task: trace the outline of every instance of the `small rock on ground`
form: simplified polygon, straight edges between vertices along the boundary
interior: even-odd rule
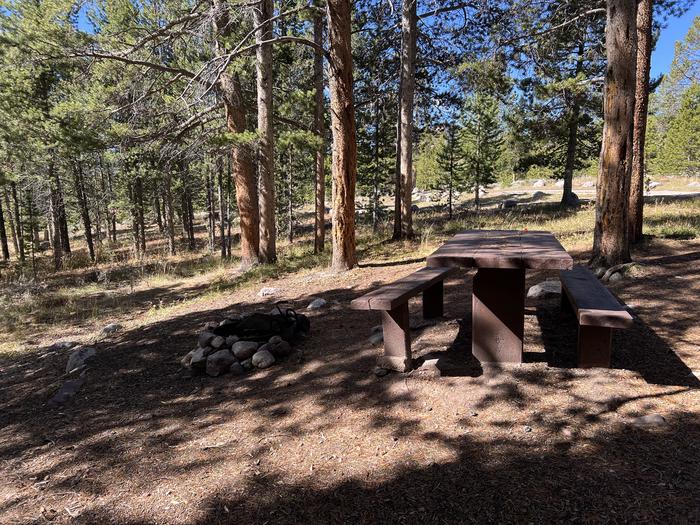
[[[222,336],[217,336],[211,340],[209,344],[212,348],[217,349],[219,349],[225,345],[225,340]]]
[[[278,288],[270,287],[264,287],[259,291],[258,296],[263,297],[276,295],[279,291],[279,289]]]
[[[644,416],[634,418],[631,422],[631,425],[640,428],[648,428],[661,427],[666,425],[667,423],[666,419],[660,414],[649,414]]]
[[[374,345],[378,344],[382,342],[383,342],[383,333],[379,332],[374,334],[369,338],[369,342]]]
[[[623,280],[624,277],[623,276],[621,272],[615,272],[609,277],[608,281],[611,282],[617,282]]]
[[[206,365],[207,358],[207,354],[205,349],[201,348],[196,348],[193,353],[190,360],[190,367],[194,369],[204,369]]]
[[[389,370],[385,368],[381,367],[377,366],[379,367],[375,367],[373,371],[374,375],[378,377],[382,377],[386,376],[389,372]]]
[[[270,366],[275,363],[275,358],[272,353],[267,350],[259,350],[253,355],[252,360],[252,364],[257,368],[263,369]]]
[[[229,372],[234,375],[243,375],[246,373],[246,369],[244,368],[240,362],[237,361],[230,365]]]
[[[243,361],[250,358],[255,354],[258,349],[258,343],[251,341],[239,341],[232,346],[231,350],[234,355],[238,360]]]
[[[96,354],[96,349],[91,346],[78,346],[70,355],[67,363],[65,372],[68,373],[84,365],[89,359],[93,358]]]
[[[321,298],[314,298],[311,302],[306,308],[310,310],[319,309],[327,305],[327,301],[325,299]]]
[[[198,342],[199,346],[203,348],[209,345],[212,340],[217,336],[213,333],[209,331],[205,331],[200,334],[198,338]]]
[[[61,405],[65,403],[75,395],[80,390],[86,379],[85,370],[78,378],[66,380],[59,389],[48,401],[48,406],[53,408]]]
[[[228,349],[222,349],[208,356],[206,363],[206,372],[208,376],[216,377],[228,371],[232,365],[236,360]]]
[[[526,298],[537,299],[555,296],[561,294],[561,284],[559,281],[551,280],[546,280],[529,288]]]
[[[106,326],[101,331],[105,334],[110,334],[115,333],[121,330],[122,326],[119,324],[115,323],[111,323]]]

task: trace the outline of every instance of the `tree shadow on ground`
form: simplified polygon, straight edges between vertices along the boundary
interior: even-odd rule
[[[234,482],[224,477],[196,503],[197,517],[178,520],[190,523],[241,522],[404,522],[519,521],[529,516],[546,522],[589,515],[650,519],[668,517],[677,508],[697,517],[694,489],[699,480],[698,423],[679,411],[670,428],[648,433],[621,428],[593,432],[585,426],[609,417],[610,411],[642,396],[672,395],[676,392],[630,393],[611,400],[587,399],[587,389],[601,378],[578,375],[577,371],[548,369],[525,366],[479,377],[448,378],[408,388],[409,375],[393,374],[380,380],[371,374],[379,349],[366,343],[378,312],[353,311],[345,307],[350,300],[376,286],[365,282],[354,288],[336,287],[314,295],[340,303],[311,314],[312,336],[298,343],[306,358],[300,365],[288,361],[242,378],[183,377],[178,361],[191,347],[204,322],[239,313],[270,310],[276,299],[253,302],[237,301],[233,291],[229,308],[187,313],[119,334],[100,343],[85,386],[71,402],[56,410],[45,404],[61,383],[68,352],[51,353],[45,349],[0,356],[0,469],[12,475],[13,491],[0,504],[0,515],[36,502],[38,482],[44,495],[79,494],[90,501],[80,521],[134,523],[175,520],[146,514],[134,519],[135,505],[116,505],[178,479],[187,484],[206,485],[205,475],[228,465]],[[343,431],[358,435],[393,436],[386,449],[408,442],[415,451],[436,447],[448,451],[452,459],[383,461],[380,454],[364,467],[376,473],[371,481],[349,474],[319,483],[313,472],[304,480],[291,480],[285,470],[265,467],[270,440],[280,440],[283,452],[302,462],[305,455],[284,446],[284,441],[305,435],[310,440],[333,432],[354,414],[355,425]],[[422,427],[426,399],[434,389],[460,410],[468,393],[475,411],[486,412],[502,405],[523,413],[548,394],[571,392],[571,404],[529,415],[537,431],[524,434],[509,411],[483,423],[454,410],[431,431]],[[462,274],[446,282],[446,318],[469,319],[470,282]],[[464,353],[469,328],[462,322],[455,349]],[[290,298],[291,307],[301,311],[308,299],[303,295]],[[493,432],[474,439],[469,433],[484,424]],[[412,321],[420,318],[417,299],[412,302]],[[574,427],[574,437],[555,434],[564,428]],[[347,454],[352,447],[340,446],[336,453]],[[538,431],[546,432],[547,440],[538,439]]]
[[[700,388],[700,381],[692,374],[692,370],[683,362],[665,340],[658,336],[654,330],[643,322],[639,317],[635,316],[633,327],[627,330],[613,330],[612,353],[612,368],[637,372],[649,384]],[[574,315],[561,310],[558,299],[540,302],[536,309],[537,320],[541,328],[542,338],[548,366],[560,368],[575,368],[577,364],[577,323]]]

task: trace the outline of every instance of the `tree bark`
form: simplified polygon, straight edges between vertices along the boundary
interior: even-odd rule
[[[219,222],[220,238],[221,258],[224,259],[229,255],[228,244],[225,229],[226,221],[228,221],[228,217],[225,194],[224,195],[223,172],[223,159],[217,158],[216,164],[217,168],[217,186],[218,192],[219,214],[220,218]]]
[[[314,254],[323,253],[325,246],[325,148],[324,101],[323,54],[320,49],[315,49],[314,60],[314,81],[315,99],[314,126],[319,142],[315,158],[315,195]],[[314,42],[319,46],[323,46],[323,33],[324,25],[323,18],[319,12],[314,19]]]
[[[5,221],[2,202],[0,200],[0,246],[2,250],[2,255],[4,260],[10,260],[10,255],[8,242],[5,224]]]
[[[355,117],[353,103],[353,84],[351,42],[351,6],[349,0],[327,0],[327,24],[330,44],[329,55],[329,80],[331,127],[333,140],[332,157],[333,197],[333,218],[332,239],[333,243],[332,268],[337,271],[349,270],[357,265],[355,235],[355,195],[357,154]]]
[[[74,161],[73,171],[75,191],[79,207],[84,229],[84,233],[90,259],[94,264],[95,260],[95,253],[92,232],[92,228],[86,195],[85,188],[82,164],[79,158]]]
[[[14,251],[17,256],[19,252],[17,237],[16,221],[13,215],[12,209],[9,198],[9,194],[7,188],[3,188],[3,194],[7,216],[10,227],[11,236],[13,244]]]
[[[273,0],[260,0],[253,9],[254,15],[254,22],[257,28],[256,33],[256,69],[257,91],[258,141],[259,202],[260,210],[260,260],[264,263],[273,263],[277,260],[276,251],[276,232],[275,215],[276,205],[274,175],[274,133],[272,124],[273,112],[272,48],[271,44],[258,45],[272,38],[272,22],[267,21],[273,16]]]
[[[580,106],[577,94],[569,92],[571,99],[571,106],[569,116],[568,128],[567,149],[564,172],[564,183],[561,202],[561,207],[571,207],[578,204],[578,200],[575,196],[572,188],[573,176],[576,160],[578,133],[580,114]],[[583,42],[579,42],[577,53],[577,61],[574,76],[576,78],[583,68],[584,48]]]
[[[634,113],[636,57],[636,0],[608,0],[607,7],[606,41],[607,65],[604,93],[604,125],[596,197],[596,213],[592,265],[608,267],[630,261],[627,225],[629,190],[631,172],[633,119]]]
[[[71,250],[65,204],[63,196],[62,184],[58,170],[56,170],[52,161],[49,168],[49,173],[50,177],[53,182],[53,189],[55,201],[59,230],[60,241],[63,253],[70,254]]]
[[[402,12],[401,74],[399,108],[400,136],[400,162],[401,186],[401,218],[403,235],[409,238],[413,236],[412,213],[413,167],[412,161],[413,143],[413,110],[415,90],[415,77],[417,34],[417,0],[404,0]]]
[[[636,77],[633,139],[632,152],[632,168],[629,206],[628,229],[630,243],[639,243],[643,238],[643,218],[645,165],[644,152],[649,94],[650,62],[651,58],[653,5],[652,0],[640,0],[637,9],[637,34]]]
[[[165,171],[165,184],[163,197],[165,210],[164,216],[168,242],[169,255],[172,256],[176,254],[175,220],[174,213],[174,209],[172,191],[172,174],[169,168]]]
[[[288,159],[287,180],[288,202],[287,216],[288,222],[288,242],[291,244],[294,238],[293,223],[294,219],[293,208],[293,185],[292,162],[292,149],[290,145],[288,152]]]
[[[256,177],[249,145],[235,142],[232,148],[231,161],[241,232],[241,269],[247,269],[260,262],[260,217]],[[246,131],[246,115],[240,82],[237,74],[224,71],[220,76],[217,87],[223,101],[228,131],[234,134],[240,134]],[[226,50],[222,40],[230,34],[231,28],[228,5],[225,0],[212,0],[214,16],[213,24],[216,36],[215,50],[218,55],[225,54]]]
[[[236,198],[239,214],[241,234],[241,268],[246,269],[260,262],[259,251],[259,211],[256,179],[251,154],[251,148],[244,144],[234,144],[232,151],[232,175],[235,187]],[[235,133],[243,133],[246,129],[246,118],[242,98],[240,83],[235,75],[222,74],[220,82],[224,96],[224,104],[229,132]]]
[[[18,251],[18,258],[21,263],[25,261],[24,233],[23,232],[22,217],[20,211],[19,199],[18,197],[17,186],[15,182],[11,182],[10,186],[12,198],[13,200],[14,216],[16,224],[16,232]]]
[[[61,203],[55,181],[59,178],[55,174],[55,167],[52,159],[48,165],[50,185],[50,208],[53,227],[53,252],[54,266],[55,270],[59,270],[62,266],[63,248],[64,247],[62,239],[63,235],[62,231],[61,212]]]

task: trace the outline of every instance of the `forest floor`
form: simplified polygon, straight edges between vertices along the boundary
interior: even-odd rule
[[[587,260],[593,221],[592,208],[564,213],[541,205],[506,211],[461,212],[449,222],[441,209],[421,209],[416,218],[420,236],[413,242],[390,243],[362,228],[359,238],[360,267],[340,275],[327,272],[327,256],[309,256],[307,237],[283,249],[280,265],[238,275],[233,266],[198,253],[164,261],[154,240],[151,260],[100,263],[96,273],[112,277],[91,282],[96,269],[75,268],[31,282],[4,285],[0,314],[0,523],[284,523],[633,522],[698,522],[700,474],[700,201],[675,201],[647,205],[646,230],[651,236],[633,252],[640,265],[610,289],[634,312],[634,328],[614,336],[613,369],[574,369],[575,321],[560,314],[558,298],[527,302],[525,364],[485,368],[469,357],[471,272],[461,272],[446,282],[445,319],[429,325],[421,321],[418,302],[411,302],[415,356],[438,355],[451,365],[441,377],[392,373],[379,379],[372,372],[381,349],[367,341],[380,317],[374,312],[348,310],[350,299],[423,266],[423,258],[458,230],[473,227],[509,227],[552,230],[579,263]],[[305,358],[297,364],[286,361],[243,377],[185,377],[178,360],[193,347],[203,323],[235,314],[269,310],[280,299],[311,318],[312,335],[298,344]],[[60,385],[69,351],[47,349],[58,340],[96,341],[97,354],[77,395],[60,409],[46,404]],[[667,422],[640,428],[637,417],[661,415]],[[305,311],[311,297],[326,298],[328,308]],[[528,286],[557,275],[551,272],[530,272]],[[121,332],[102,336],[99,330],[113,321],[123,325]],[[262,286],[278,289],[275,296],[258,297]]]

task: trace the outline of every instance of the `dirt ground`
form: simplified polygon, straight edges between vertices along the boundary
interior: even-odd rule
[[[436,355],[446,364],[443,377],[431,378],[414,373],[375,377],[372,371],[381,348],[367,342],[379,313],[348,310],[349,300],[372,288],[418,269],[423,263],[367,265],[342,275],[305,272],[264,284],[281,290],[277,296],[259,299],[257,286],[133,330],[128,328],[100,342],[85,385],[69,403],[55,410],[46,403],[59,386],[69,351],[48,352],[45,346],[0,357],[0,523],[329,523],[600,522],[700,523],[700,380],[700,324],[700,241],[653,241],[634,256],[645,265],[610,288],[635,311],[635,328],[614,336],[613,369],[574,369],[575,323],[560,313],[558,298],[527,303],[525,364],[500,368],[483,368],[469,356],[471,273],[463,272],[446,282],[445,319],[433,325],[421,322],[419,300],[412,302],[415,356]],[[313,334],[298,345],[305,357],[301,364],[285,362],[244,377],[184,377],[178,361],[192,346],[204,322],[254,310],[268,311],[275,300],[286,299],[301,311],[313,295],[331,301],[331,307],[310,312]],[[668,423],[654,428],[636,428],[634,417],[660,413]],[[556,273],[529,272],[529,286]]]

